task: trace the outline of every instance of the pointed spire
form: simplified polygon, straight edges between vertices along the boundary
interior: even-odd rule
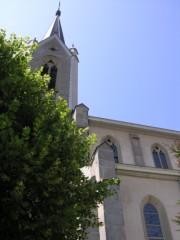
[[[43,39],[44,40],[54,35],[57,35],[64,44],[65,44],[63,33],[60,21],[60,17],[61,13],[60,8],[60,0],[59,2],[59,6],[57,11],[56,12],[56,17],[55,21],[54,21],[49,29],[45,35]]]

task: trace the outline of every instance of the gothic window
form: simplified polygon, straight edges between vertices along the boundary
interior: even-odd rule
[[[114,162],[117,163],[119,162],[118,155],[118,151],[117,147],[114,143],[112,139],[108,137],[107,139],[106,137],[106,142],[112,147],[114,155]]]
[[[44,66],[41,74],[44,75],[44,74],[48,74],[49,70],[49,68],[47,64],[44,65]]]
[[[146,204],[143,211],[145,222],[146,229],[148,240],[164,240],[164,239],[160,222],[160,219],[157,210],[152,204],[148,203],[149,204]]]
[[[112,146],[114,155],[114,159],[115,163],[118,163],[119,162],[118,158],[118,154],[117,147],[113,144]]]
[[[44,66],[42,73],[42,75],[47,74],[50,76],[50,81],[48,87],[50,89],[55,89],[56,80],[57,72],[57,68],[52,60],[49,60]]]
[[[157,168],[161,168],[168,169],[168,166],[165,154],[160,146],[156,145],[155,145],[152,152],[155,165]]]

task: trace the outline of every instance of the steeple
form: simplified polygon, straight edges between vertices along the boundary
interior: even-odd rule
[[[55,20],[50,27],[45,35],[42,40],[44,40],[54,35],[57,35],[64,44],[65,44],[63,33],[60,20],[61,13],[60,8],[60,3],[59,1],[59,6],[57,11],[56,12],[56,18]]]
[[[33,54],[33,58],[31,64],[32,70],[43,66],[42,74],[46,74],[50,75],[49,89],[54,89],[55,93],[56,100],[58,96],[60,96],[67,101],[70,109],[74,109],[78,102],[78,61],[79,63],[78,56],[78,52],[74,45],[69,49],[65,44],[64,38],[60,22],[60,14],[61,16],[60,5],[56,13],[56,18],[41,42],[39,44],[37,50]]]

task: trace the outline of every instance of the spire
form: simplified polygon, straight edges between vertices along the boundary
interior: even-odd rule
[[[61,13],[60,8],[60,0],[59,3],[59,7],[56,13],[57,14],[55,15],[60,17]]]
[[[52,24],[47,32],[43,38],[43,40],[44,40],[54,35],[57,35],[64,44],[65,44],[63,33],[60,20],[61,11],[60,10],[60,3],[59,1],[59,6],[57,11],[56,12],[56,18],[54,22]]]

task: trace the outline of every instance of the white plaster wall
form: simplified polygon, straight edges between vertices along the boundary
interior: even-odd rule
[[[132,164],[134,164],[134,160],[132,150],[131,144],[128,132],[111,130],[112,129],[106,129],[95,127],[91,127],[90,130],[91,133],[95,133],[97,136],[97,144],[95,145],[99,145],[106,136],[112,136],[114,139],[119,145],[121,149],[122,159],[123,163]]]
[[[176,160],[173,154],[170,149],[171,146],[173,145],[174,141],[173,139],[163,138],[164,137],[151,136],[139,134],[138,135],[140,139],[142,150],[144,158],[144,161],[146,166],[150,166],[154,167],[154,163],[151,150],[152,145],[156,143],[160,144],[163,148],[165,148],[168,154],[169,159],[171,163],[173,169],[175,169],[180,170],[176,163]]]
[[[136,164],[134,163],[134,159],[129,133],[131,132],[123,131],[118,131],[110,129],[101,128],[92,126],[90,129],[90,132],[96,133],[97,137],[97,142],[96,146],[100,144],[105,137],[109,135],[113,137],[116,142],[118,142],[119,145],[121,149],[122,161],[123,163],[130,164]],[[148,166],[155,167],[154,162],[152,155],[151,149],[152,145],[156,143],[160,144],[163,148],[165,148],[167,152],[173,169],[175,169],[180,170],[176,163],[176,160],[170,149],[174,142],[174,140],[159,136],[148,135],[144,134],[135,133],[140,139],[141,146],[143,155],[144,157],[145,166]]]
[[[77,57],[73,55],[71,58],[71,64],[70,81],[70,91],[69,96],[70,94],[70,101],[69,99],[70,105],[68,106],[72,109],[76,108],[75,107],[78,103],[78,61]]]
[[[120,175],[121,182],[120,187],[120,194],[122,202],[122,207],[124,219],[124,224],[126,235],[126,240],[148,240],[145,236],[146,232],[144,231],[142,214],[141,209],[143,199],[151,194],[153,196],[161,202],[166,210],[167,217],[170,227],[173,238],[171,239],[166,237],[165,240],[180,240],[180,232],[176,231],[179,227],[172,221],[179,211],[179,205],[176,204],[180,197],[180,186],[178,181],[172,180],[154,179],[149,174],[148,178],[131,176],[126,176],[127,172],[124,170],[124,175]],[[134,165],[134,160],[130,138],[129,133],[135,134],[139,137],[142,150],[144,158],[145,166],[150,168],[155,167],[154,162],[152,155],[151,148],[153,144],[157,143],[161,145],[167,152],[173,169],[180,170],[180,169],[176,164],[175,158],[171,152],[170,147],[174,142],[173,138],[174,137],[170,138],[163,133],[154,131],[150,132],[142,131],[138,130],[133,132],[133,129],[129,130],[120,128],[121,129],[115,129],[109,125],[109,127],[95,126],[97,125],[90,124],[90,132],[96,133],[97,137],[97,143],[95,147],[102,143],[103,139],[108,136],[113,137],[115,142],[116,142],[120,145],[122,157],[122,163]]]
[[[172,221],[176,215],[179,211],[179,207],[180,206],[176,205],[178,199],[180,199],[180,195],[179,186],[178,182],[165,180],[149,179],[135,177],[125,176],[120,176],[121,180],[120,189],[123,211],[124,221],[126,236],[126,240],[146,240],[143,228],[143,222],[140,207],[142,201],[147,195],[151,195],[157,198],[165,207],[170,226],[172,232],[173,238],[172,240],[180,240],[180,232],[177,232],[178,226]],[[172,239],[167,239],[170,240]]]

